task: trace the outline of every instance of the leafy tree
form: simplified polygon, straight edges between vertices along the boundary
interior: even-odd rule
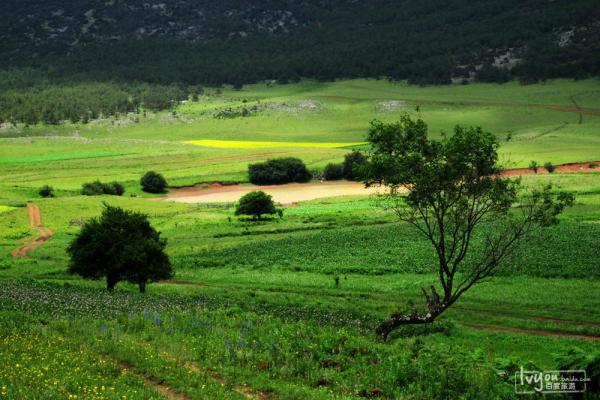
[[[335,164],[331,163],[325,166],[323,177],[324,176],[325,180],[331,181],[332,180],[339,180],[343,178],[343,165],[341,164]]]
[[[78,274],[87,279],[100,279],[106,276],[107,290],[112,291],[118,282],[125,280],[138,285],[140,292],[145,292],[146,284],[164,279],[170,279],[173,275],[173,270],[168,257],[165,253],[166,240],[160,238],[160,233],[153,228],[144,214],[106,205],[100,218],[94,218],[85,223],[77,237],[72,241],[67,250],[71,260],[68,272]]]
[[[553,194],[550,186],[532,193],[526,198],[519,198],[520,181],[503,178],[500,174],[497,151],[499,144],[495,136],[478,128],[456,127],[452,136],[439,141],[428,139],[428,125],[405,114],[399,122],[390,124],[373,121],[367,138],[372,146],[366,171],[366,184],[383,184],[392,190],[383,200],[385,205],[394,211],[400,220],[411,225],[430,242],[437,256],[439,284],[422,289],[425,301],[424,308],[393,315],[375,330],[384,338],[395,328],[402,325],[432,322],[474,285],[492,276],[518,245],[538,227],[557,223],[557,215],[573,203],[573,196],[566,193]],[[518,201],[519,207],[512,207]]]
[[[253,191],[248,193],[241,198],[240,199],[235,212],[235,215],[251,215],[256,219],[260,220],[263,215],[270,214],[277,214],[279,210],[276,208],[271,196],[262,191]]]
[[[272,159],[262,163],[250,164],[248,168],[250,182],[256,184],[281,184],[293,182],[307,182],[313,177],[302,160],[291,157],[288,158],[284,158]]]
[[[39,189],[38,194],[42,197],[46,198],[50,197],[54,197],[54,188],[48,185],[45,185]]]
[[[549,172],[547,173],[553,173],[555,171],[556,167],[553,163],[549,162],[547,162],[544,164],[544,168]]]
[[[353,181],[361,179],[361,169],[366,163],[366,158],[362,152],[358,151],[354,151],[346,155],[343,164],[343,177],[348,180],[352,180]]]
[[[149,171],[144,174],[140,181],[141,186],[143,191],[150,193],[164,193],[167,186],[167,182],[165,178],[160,174],[154,171]]]
[[[538,172],[539,166],[537,162],[533,160],[532,160],[529,165],[529,169],[532,170],[536,175]]]

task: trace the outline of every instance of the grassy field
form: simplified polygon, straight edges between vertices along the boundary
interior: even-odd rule
[[[422,88],[370,79],[329,83],[306,82],[282,86],[252,85],[240,91],[211,89],[198,101],[180,105],[173,113],[149,114],[95,122],[88,125],[8,129],[0,133],[0,308],[0,399],[347,399],[368,398],[433,399],[516,399],[511,375],[522,366],[531,369],[557,369],[569,361],[582,365],[600,354],[600,173],[532,175],[522,179],[528,188],[548,184],[576,194],[576,204],[563,215],[558,226],[541,230],[535,239],[525,243],[493,279],[472,289],[433,325],[400,329],[388,343],[377,340],[372,331],[381,319],[420,300],[420,288],[436,281],[435,256],[426,241],[367,196],[318,199],[285,208],[283,218],[256,222],[237,219],[230,204],[194,205],[151,200],[139,190],[140,174],[151,169],[164,173],[172,186],[217,181],[247,182],[246,164],[277,156],[299,156],[314,170],[341,159],[352,147],[361,144],[371,119],[391,120],[418,107],[436,135],[458,123],[482,126],[503,138],[501,153],[507,166],[527,166],[531,160],[556,163],[600,160],[600,118],[589,110],[600,109],[600,81],[556,81],[538,85],[474,85]],[[86,219],[99,215],[105,202],[146,213],[168,241],[167,251],[177,272],[174,280],[150,285],[144,296],[132,284],[120,283],[113,295],[104,291],[104,282],[86,281],[67,273],[68,260],[65,250]],[[37,230],[29,224],[27,201],[40,207],[43,225],[55,234],[26,258],[11,258],[11,251],[36,238]],[[97,179],[126,183],[125,196],[79,196],[80,184]],[[41,199],[36,190],[46,183],[56,188],[56,198]],[[573,107],[572,97],[584,112],[558,111],[560,107]]]
[[[199,101],[182,104],[172,113],[143,113],[96,121],[85,125],[73,125],[22,127],[0,130],[0,195],[27,198],[40,186],[47,183],[60,190],[76,191],[82,183],[97,178],[125,181],[130,192],[135,190],[140,175],[149,169],[159,169],[175,186],[207,181],[247,181],[246,167],[249,162],[285,155],[301,157],[312,169],[321,169],[329,162],[341,160],[347,149],[339,148],[363,142],[371,120],[395,121],[402,112],[415,112],[417,105],[433,136],[443,131],[451,131],[456,124],[479,125],[498,135],[502,142],[501,155],[503,164],[509,167],[525,167],[534,159],[540,164],[594,161],[599,158],[600,138],[598,134],[600,127],[600,80],[552,81],[542,84],[523,86],[513,82],[503,85],[481,84],[440,87],[420,87],[380,80],[354,80],[329,83],[304,82],[290,85],[250,85],[240,91],[207,89]],[[582,111],[578,112],[573,103],[573,97]]]

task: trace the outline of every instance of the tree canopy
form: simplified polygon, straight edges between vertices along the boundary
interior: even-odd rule
[[[146,283],[172,278],[173,270],[168,257],[165,252],[166,240],[161,238],[159,233],[150,224],[146,215],[136,212],[128,211],[118,207],[113,207],[106,204],[100,218],[93,218],[86,222],[77,236],[68,247],[67,251],[71,258],[69,272],[78,274],[85,278],[97,280],[106,277],[107,289],[112,292],[117,283],[124,280],[138,285],[141,292],[145,291]]]
[[[433,140],[428,137],[428,128],[423,120],[404,115],[399,122],[388,124],[373,120],[367,139],[372,147],[365,170],[367,185],[380,184],[389,188],[390,192],[382,201],[384,205],[394,211],[399,219],[411,225],[430,242],[438,260],[439,285],[424,289],[425,309],[415,309],[406,314],[396,314],[379,326],[376,332],[385,338],[396,327],[405,324],[431,322],[475,284],[492,276],[518,245],[538,227],[556,224],[558,214],[573,203],[573,195],[565,193],[553,193],[551,186],[522,195],[520,181],[502,177],[498,157],[499,142],[493,134],[484,131],[479,127],[456,127],[451,136],[443,136],[441,140]]]
[[[167,186],[167,182],[165,178],[160,174],[154,171],[149,171],[144,174],[140,180],[140,183],[143,191],[150,193],[164,193]]]
[[[250,215],[257,219],[261,219],[262,215],[273,214],[280,212],[276,207],[271,196],[262,191],[253,191],[248,193],[241,198],[240,199],[235,212],[236,215]]]

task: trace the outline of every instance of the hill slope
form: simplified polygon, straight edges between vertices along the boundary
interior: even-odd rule
[[[306,77],[328,80],[342,77],[387,76],[397,79],[409,79],[415,83],[448,83],[453,79],[458,80],[475,78],[486,81],[502,81],[514,76],[528,81],[553,77],[580,77],[600,74],[600,11],[595,0],[424,0],[372,0],[365,2],[354,0],[269,0],[253,2],[247,0],[201,1],[181,0],[93,0],[85,2],[51,0],[43,1],[6,0],[0,7],[0,52],[4,66],[50,66],[53,73],[60,76],[84,75],[102,79],[144,80],[149,82],[222,83],[241,84],[266,79],[285,81]]]

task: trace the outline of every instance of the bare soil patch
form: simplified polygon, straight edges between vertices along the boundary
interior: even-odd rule
[[[385,193],[385,189],[380,187],[365,188],[363,183],[346,181],[331,181],[329,182],[313,182],[300,184],[296,183],[280,185],[249,185],[229,184],[225,185],[218,183],[206,184],[188,187],[172,188],[167,197],[158,199],[159,200],[183,203],[232,203],[237,201],[246,193],[257,190],[261,190],[271,195],[276,202],[290,206],[296,206],[298,202],[330,197],[357,195],[368,195]],[[591,163],[600,165],[600,161],[594,162],[572,163],[557,165],[554,173],[595,172],[600,172],[600,168],[590,168]],[[515,176],[535,173],[527,168],[505,170],[502,176]],[[548,174],[547,170],[542,165],[538,170],[538,174]]]
[[[353,195],[367,195],[379,193],[383,193],[384,189],[375,187],[365,188],[363,183],[358,182],[340,181],[335,182],[309,183],[297,183],[281,185],[239,185],[217,186],[202,189],[194,187],[183,188],[172,190],[164,200],[185,203],[232,203],[238,201],[240,197],[251,191],[261,190],[271,195],[276,202],[287,205],[292,205],[297,202],[317,199],[320,198]]]
[[[552,173],[565,173],[588,172],[590,173],[595,172],[600,172],[600,161],[591,162],[577,163],[569,163],[560,165],[556,165],[555,171]],[[523,175],[534,174],[533,170],[526,168],[521,168],[517,169],[512,169],[506,170],[501,174],[504,176],[516,176]],[[545,167],[539,166],[537,174],[547,174],[549,173]],[[599,165],[594,169],[589,167],[593,164]]]

